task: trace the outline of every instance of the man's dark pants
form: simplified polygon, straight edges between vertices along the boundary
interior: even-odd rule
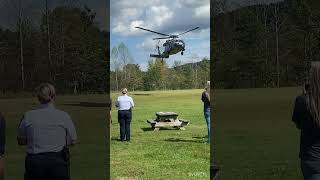
[[[59,153],[46,153],[30,155],[27,155],[25,163],[25,180],[70,180],[69,161],[64,158],[62,153],[58,152]]]
[[[120,140],[123,141],[130,141],[130,127],[132,116],[131,110],[119,110],[118,113],[118,120],[120,124]]]
[[[304,180],[320,180],[320,160],[301,160],[301,168],[303,176],[304,176]]]

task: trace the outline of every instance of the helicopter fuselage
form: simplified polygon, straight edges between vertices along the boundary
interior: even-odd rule
[[[181,52],[181,56],[185,50],[185,44],[183,40],[177,39],[178,37],[182,35],[190,32],[195,30],[199,28],[200,27],[198,27],[191,29],[179,34],[173,35],[166,34],[158,32],[140,27],[134,27],[145,31],[151,32],[162,36],[164,37],[157,38],[153,38],[153,40],[168,39],[163,45],[164,49],[163,53],[160,52],[160,50],[159,46],[157,46],[158,54],[150,54],[150,57],[163,58],[169,58],[169,56]]]
[[[170,39],[172,40],[167,40],[163,45],[164,49],[165,48],[163,53],[161,54],[165,55],[169,55],[167,56],[171,55],[176,54],[180,52],[183,52],[185,49],[185,45],[184,41],[175,39]]]

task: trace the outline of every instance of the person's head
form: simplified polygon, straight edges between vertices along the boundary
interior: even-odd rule
[[[48,83],[42,83],[44,84],[40,84],[36,89],[36,94],[38,99],[41,104],[45,104],[53,102],[53,101],[56,96],[56,94],[54,86]]]
[[[128,93],[128,92],[127,88],[123,88],[121,91],[122,94],[124,95]]]
[[[207,81],[206,85],[205,90],[210,91],[210,81]]]
[[[309,112],[310,112],[315,123],[320,127],[320,61],[316,61],[318,62],[313,62],[311,63],[310,76],[309,81],[310,79],[310,84],[309,88],[307,92],[307,105]]]

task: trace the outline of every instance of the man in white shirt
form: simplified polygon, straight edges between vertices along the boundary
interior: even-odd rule
[[[122,95],[118,97],[116,102],[115,105],[118,109],[118,121],[120,124],[120,140],[123,141],[130,141],[130,126],[132,118],[132,113],[131,109],[134,107],[134,103],[132,98],[131,97],[126,94],[128,94],[128,90],[125,88],[123,88],[121,92],[122,94]]]

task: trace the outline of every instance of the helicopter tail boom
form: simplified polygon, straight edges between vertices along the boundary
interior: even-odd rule
[[[150,57],[159,58],[169,58],[169,55],[160,55],[154,54],[150,54]]]

